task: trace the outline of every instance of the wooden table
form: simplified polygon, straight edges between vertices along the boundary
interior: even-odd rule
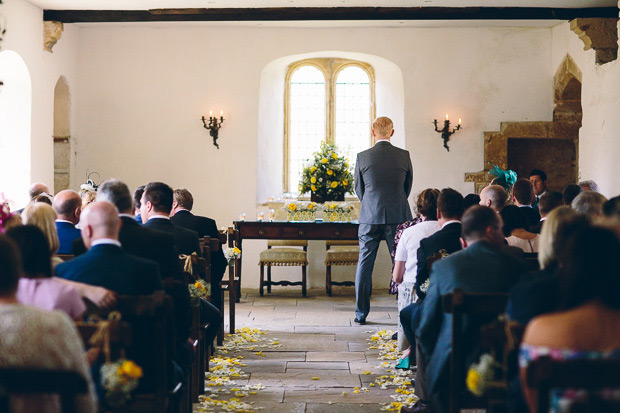
[[[303,240],[358,240],[358,230],[359,224],[356,222],[326,222],[322,221],[308,222],[298,222],[276,221],[269,222],[255,221],[234,221],[234,228],[239,231],[239,248],[241,249],[243,239],[256,239]],[[238,267],[236,269],[239,275],[239,289],[241,282],[241,274],[243,254],[241,256],[237,262]]]

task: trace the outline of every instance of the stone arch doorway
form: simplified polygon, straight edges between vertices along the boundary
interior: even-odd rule
[[[62,190],[69,188],[70,184],[71,147],[70,140],[71,135],[70,122],[70,96],[69,87],[64,76],[61,76],[57,82],[54,92],[54,129],[53,133],[54,149],[54,189],[56,193]]]
[[[553,120],[549,122],[502,122],[500,132],[484,132],[484,170],[476,173],[465,173],[465,182],[475,182],[475,190],[478,194],[494,177],[488,173],[494,163],[503,169],[511,169],[517,172],[519,178],[529,178],[529,172],[535,168],[541,169],[547,173],[549,190],[561,191],[567,184],[578,182],[578,151],[579,131],[582,119],[581,95],[582,73],[568,53],[554,75],[554,105]]]

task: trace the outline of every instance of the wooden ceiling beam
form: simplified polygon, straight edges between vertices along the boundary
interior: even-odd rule
[[[292,7],[290,8],[212,8],[190,9],[116,10],[44,10],[44,20],[68,23],[138,22],[225,21],[305,21],[406,20],[572,20],[576,18],[595,18],[618,17],[618,7],[584,8],[547,8],[525,7],[471,7],[455,8],[433,7]]]

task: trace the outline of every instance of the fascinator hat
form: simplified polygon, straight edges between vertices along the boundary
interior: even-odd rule
[[[513,186],[517,179],[517,175],[515,171],[511,170],[504,170],[500,168],[496,165],[489,163],[494,167],[488,172],[492,175],[497,177],[494,179],[494,183],[498,184],[505,188],[509,189]]]

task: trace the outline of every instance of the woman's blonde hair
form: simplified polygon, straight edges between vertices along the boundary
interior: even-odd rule
[[[33,203],[27,206],[22,213],[22,217],[23,223],[33,225],[39,228],[47,238],[51,253],[55,254],[59,247],[59,241],[55,221],[57,217],[56,213],[52,207],[48,204],[39,202],[40,203]]]
[[[558,260],[555,254],[553,245],[559,228],[563,223],[579,215],[578,213],[571,208],[566,206],[562,206],[552,210],[547,216],[547,218],[544,222],[539,240],[539,245],[538,260],[540,268],[544,269]]]

